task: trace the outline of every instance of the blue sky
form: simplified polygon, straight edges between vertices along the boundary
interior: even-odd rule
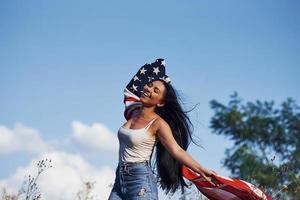
[[[16,124],[22,124],[21,131],[25,127],[36,130],[39,144],[47,144],[45,149],[29,151],[26,147],[13,148],[7,152],[4,142],[0,143],[0,180],[8,181],[20,166],[26,166],[45,151],[54,150],[78,155],[95,168],[108,166],[114,169],[118,157],[106,149],[88,150],[74,141],[76,130],[74,122],[91,127],[93,123],[98,123],[109,129],[111,134],[115,136],[119,127],[124,123],[123,112],[123,89],[139,67],[160,57],[165,58],[167,65],[167,72],[176,88],[184,94],[188,108],[200,102],[196,113],[191,114],[195,124],[195,134],[199,136],[204,149],[192,146],[189,152],[202,164],[224,175],[229,175],[228,171],[222,167],[221,161],[225,157],[224,150],[232,145],[228,139],[212,134],[208,126],[213,113],[209,105],[210,100],[215,99],[226,104],[235,90],[245,101],[264,100],[274,100],[277,106],[288,97],[294,98],[299,105],[300,99],[299,87],[300,63],[300,28],[299,13],[300,3],[296,1],[236,1],[223,1],[106,1],[0,1],[0,125],[15,134]],[[23,136],[18,145],[22,146],[22,142]]]

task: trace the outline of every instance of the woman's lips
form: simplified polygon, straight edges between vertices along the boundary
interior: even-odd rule
[[[142,95],[146,97],[150,98],[150,94],[147,92],[143,92]]]

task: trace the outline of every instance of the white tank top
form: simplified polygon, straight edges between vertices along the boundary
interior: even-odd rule
[[[123,162],[140,162],[149,161],[156,139],[155,137],[151,137],[149,132],[148,131],[149,128],[156,118],[153,118],[144,128],[134,129],[130,129],[123,126],[122,125],[118,131],[119,147],[119,163]]]

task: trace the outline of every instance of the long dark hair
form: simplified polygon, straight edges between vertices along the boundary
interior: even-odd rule
[[[162,81],[165,86],[164,100],[165,104],[163,107],[156,107],[155,112],[168,123],[172,131],[173,136],[181,148],[185,149],[186,151],[192,140],[196,144],[192,137],[193,126],[189,117],[187,114],[190,111],[184,111],[181,104],[181,100],[178,93],[172,85]],[[171,192],[174,193],[180,185],[183,193],[184,191],[184,187],[187,186],[183,178],[182,173],[182,164],[177,161],[165,148],[163,144],[159,140],[156,144],[156,157],[155,161],[156,165],[156,169],[158,173],[160,186],[167,193]]]

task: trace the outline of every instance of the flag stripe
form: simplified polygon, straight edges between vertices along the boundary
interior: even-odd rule
[[[201,193],[203,193],[206,197],[210,199],[225,200],[271,200],[270,196],[262,191],[254,185],[245,181],[234,178],[232,178],[221,176],[213,176],[216,180],[215,185],[213,185],[207,181],[199,174],[184,166],[182,170],[184,177],[194,183]]]

